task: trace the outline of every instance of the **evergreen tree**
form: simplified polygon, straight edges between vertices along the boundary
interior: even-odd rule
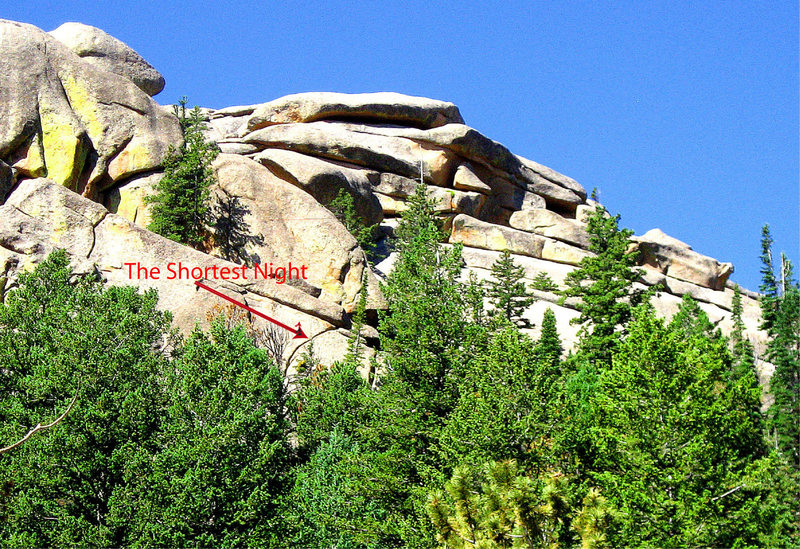
[[[380,321],[381,347],[387,352],[387,367],[393,380],[404,385],[406,396],[432,420],[442,417],[452,408],[454,391],[457,379],[454,372],[462,362],[465,330],[464,288],[458,281],[461,268],[461,248],[457,245],[447,250],[439,244],[446,237],[434,209],[435,203],[427,197],[424,185],[419,185],[414,195],[409,198],[408,205],[396,230],[395,246],[398,257],[383,289],[389,308]]]
[[[208,203],[210,196],[209,188],[215,181],[211,164],[218,154],[216,146],[207,142],[203,134],[205,123],[200,109],[196,107],[186,116],[186,98],[182,98],[175,110],[184,133],[184,142],[178,149],[172,147],[163,164],[164,174],[155,188],[156,193],[145,198],[146,202],[152,204],[151,213],[152,222],[147,229],[168,238],[199,249],[207,237],[205,225],[208,221],[209,208]]]
[[[336,428],[316,450],[308,461],[295,468],[295,481],[292,493],[284,512],[292,526],[293,532],[285,532],[284,546],[317,548],[334,547],[341,549],[384,549],[377,533],[387,512],[382,506],[379,498],[363,489],[366,480],[364,472],[372,472],[371,457],[354,438],[343,434]]]
[[[429,495],[427,512],[436,530],[438,540],[444,547],[458,549],[477,547],[489,549],[499,548],[528,549],[566,546],[576,538],[581,538],[583,547],[608,548],[605,532],[613,520],[613,511],[596,489],[586,496],[582,510],[571,504],[568,478],[559,473],[547,472],[535,478],[526,474],[514,460],[499,462],[489,462],[480,468],[465,466],[458,467],[445,485],[445,491]]]
[[[592,360],[608,363],[614,351],[620,343],[624,334],[624,328],[631,317],[632,308],[642,297],[633,290],[633,282],[641,276],[641,271],[635,268],[638,254],[630,250],[632,230],[618,228],[619,216],[609,217],[599,205],[588,220],[587,231],[590,236],[590,249],[595,255],[584,258],[577,269],[569,274],[565,281],[567,288],[563,293],[564,297],[580,297],[580,302],[576,305],[581,315],[575,320],[582,324],[580,349]]]
[[[64,251],[54,252],[31,273],[21,275],[19,287],[11,291],[0,309],[0,448],[16,443],[37,424],[47,424],[68,410],[63,420],[52,428],[37,432],[20,445],[0,456],[0,544],[8,547],[125,546],[130,524],[117,518],[120,509],[131,503],[126,494],[132,458],[140,451],[155,452],[158,447],[156,436],[163,424],[167,398],[161,383],[165,362],[162,352],[171,317],[156,309],[157,295],[153,290],[139,295],[134,288],[104,287],[91,277],[74,277]]]
[[[384,483],[397,488],[381,496],[391,502],[392,513],[383,522],[382,544],[400,543],[411,546],[426,545],[433,537],[424,510],[425,484],[439,478],[442,462],[436,449],[441,428],[456,404],[466,356],[470,356],[473,326],[469,322],[464,287],[458,280],[461,269],[461,247],[446,248],[440,245],[445,236],[434,210],[434,203],[427,198],[424,185],[420,184],[408,201],[408,205],[395,232],[394,246],[399,255],[383,289],[389,308],[380,318],[381,349],[385,352],[385,371],[373,405],[369,427],[363,437],[367,449],[374,452],[373,467],[379,472],[369,478],[385,478]],[[373,490],[371,481],[365,484],[365,490]]]
[[[551,358],[538,360],[534,344],[528,336],[507,323],[492,331],[486,348],[480,350],[468,361],[459,385],[459,400],[442,428],[438,441],[443,463],[453,465],[464,462],[476,464],[491,460],[517,459],[521,462],[531,461],[541,465],[547,458],[548,451],[546,439],[552,435],[555,414],[551,404],[556,398],[554,387],[557,380]]]
[[[532,282],[532,287],[537,290],[541,291],[550,292],[558,292],[558,286],[551,278],[547,272],[541,270],[534,278]]]
[[[288,472],[294,456],[289,441],[291,400],[286,391],[282,375],[265,351],[256,348],[243,326],[227,328],[223,317],[212,321],[209,333],[196,329],[176,355],[167,374],[166,385],[170,398],[157,453],[137,452],[129,465],[131,482],[126,491],[128,504],[117,510],[117,520],[131,526],[130,540],[148,546],[170,546],[233,547],[237,546],[284,547],[284,527],[278,509],[290,486]]]
[[[754,348],[745,335],[745,326],[742,318],[743,310],[741,296],[741,292],[739,286],[735,284],[734,291],[734,295],[732,301],[732,309],[733,329],[730,336],[732,357],[733,357],[733,374],[738,377],[749,376],[754,383],[758,383],[757,375],[755,364]]]
[[[362,219],[356,214],[355,204],[353,196],[344,189],[340,189],[337,195],[330,203],[327,207],[356,239],[360,247],[367,253],[371,252],[375,245],[375,241],[376,225],[367,226]]]
[[[615,354],[610,367],[600,372],[589,401],[590,444],[595,448],[589,453],[588,475],[621,512],[621,529],[610,538],[615,546],[674,546],[683,545],[732,547],[770,544],[779,539],[786,544],[790,519],[779,489],[780,479],[763,473],[772,466],[761,439],[762,427],[758,389],[745,379],[730,379],[730,357],[726,339],[708,335],[705,318],[695,322],[686,315],[665,326],[646,305],[638,308],[628,335]]]
[[[487,282],[488,289],[487,293],[494,310],[494,314],[500,315],[515,325],[521,328],[531,328],[531,323],[522,316],[526,310],[535,300],[529,293],[523,278],[525,273],[523,268],[515,264],[509,250],[504,250],[491,268],[493,279]]]
[[[761,250],[762,252],[760,258],[762,266],[760,271],[762,276],[762,282],[758,289],[762,295],[760,300],[762,312],[762,324],[761,329],[768,331],[770,330],[774,321],[780,297],[779,290],[773,267],[772,248],[773,241],[770,232],[768,223],[762,227]]]
[[[786,285],[785,293],[779,300],[768,333],[770,337],[766,357],[775,367],[770,383],[770,391],[774,398],[774,402],[768,412],[770,432],[776,446],[796,470],[800,472],[800,288],[792,277],[791,265],[787,259],[784,263],[783,274]]]
[[[556,367],[560,364],[563,348],[557,330],[555,313],[548,307],[543,316],[541,333],[535,349],[535,354],[538,360],[548,363]]]

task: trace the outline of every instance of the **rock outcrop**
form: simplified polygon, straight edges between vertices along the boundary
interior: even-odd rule
[[[137,173],[155,170],[161,165],[170,145],[180,144],[182,137],[177,119],[164,111],[128,78],[99,68],[79,56],[52,36],[30,25],[0,20],[0,100],[0,159],[12,168],[15,179],[46,177],[73,190],[92,197]]]
[[[67,250],[77,273],[97,273],[110,283],[118,285],[135,285],[143,289],[155,288],[159,293],[159,306],[172,311],[175,324],[190,332],[197,322],[204,323],[206,313],[221,303],[220,299],[200,291],[191,280],[176,280],[130,277],[126,263],[137,262],[149,268],[158,267],[166,274],[168,263],[181,263],[190,267],[237,267],[234,263],[200,252],[159,236],[117,215],[109,213],[103,206],[78,195],[47,179],[24,180],[0,209],[0,277],[7,280],[5,290],[13,289],[18,272],[29,270],[57,247]],[[250,306],[281,319],[290,326],[300,322],[304,331],[311,339],[328,332],[327,339],[339,340],[338,347],[343,348],[347,339],[338,329],[349,326],[348,316],[342,307],[318,298],[301,288],[268,280],[227,281],[205,280],[206,284]],[[290,340],[286,358],[291,357],[304,340]]]
[[[165,78],[136,52],[118,39],[95,27],[74,22],[65,23],[49,33],[88,63],[102,70],[118,74],[129,79],[138,87],[149,96],[153,96],[162,91],[165,85]]]
[[[183,139],[175,116],[149,98],[163,87],[163,78],[125,44],[92,27],[69,23],[48,34],[29,25],[0,20],[0,204],[0,264],[8,286],[57,246],[67,249],[79,271],[97,269],[111,283],[131,283],[123,269],[124,262],[156,263],[182,260],[197,266],[246,262],[307,264],[309,278],[289,284],[216,282],[217,286],[290,323],[300,321],[327,364],[344,352],[351,314],[363,283],[367,283],[370,312],[385,306],[377,280],[391,270],[393,254],[371,269],[362,250],[340,222],[325,208],[342,189],[353,197],[357,212],[368,224],[381,224],[382,234],[389,235],[421,180],[449,229],[449,244],[462,244],[465,269],[485,279],[502,250],[510,250],[529,284],[544,272],[558,287],[590,252],[586,222],[598,207],[577,181],[519,155],[467,125],[453,103],[391,93],[357,94],[321,93],[295,94],[261,104],[202,110],[208,121],[207,138],[219,146],[212,210],[233,220],[231,233],[203,254],[147,232],[149,214],[144,199],[158,182],[165,153]],[[682,295],[691,295],[723,331],[731,330],[731,266],[695,252],[687,245],[655,229],[635,239],[644,271],[639,287],[658,286],[660,292],[653,302],[659,314],[669,317],[677,311]],[[188,284],[138,279],[139,287],[159,289],[162,307],[174,310],[177,325],[188,331],[216,301]],[[568,346],[576,339],[575,304],[543,286],[526,316],[537,325],[546,307],[555,310],[559,329]],[[765,336],[759,331],[757,296],[746,292],[743,299],[747,335],[760,352]],[[770,365],[759,363],[764,376]]]

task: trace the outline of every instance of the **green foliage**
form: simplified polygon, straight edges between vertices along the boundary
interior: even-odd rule
[[[424,185],[419,185],[414,195],[409,198],[408,207],[397,228],[395,246],[399,256],[383,290],[388,303],[388,312],[380,318],[381,346],[387,351],[387,368],[393,381],[403,384],[407,397],[426,419],[435,422],[452,408],[456,380],[455,371],[462,362],[465,331],[465,310],[463,286],[458,282],[461,266],[461,249],[458,245],[448,250],[439,245],[445,236],[434,212],[434,203],[426,197]]]
[[[494,310],[494,314],[500,315],[517,326],[523,328],[531,328],[531,323],[522,316],[526,310],[535,300],[529,293],[526,285],[523,281],[524,269],[514,263],[510,251],[504,250],[491,268],[493,279],[487,282],[487,293]]]
[[[650,307],[638,307],[627,337],[613,357],[611,365],[599,373],[586,409],[585,425],[590,426],[588,475],[621,512],[621,527],[611,539],[616,546],[677,546],[682,545],[734,547],[761,544],[782,534],[778,531],[787,521],[784,504],[765,507],[763,502],[775,499],[775,481],[755,478],[767,459],[761,438],[762,427],[758,390],[746,379],[729,378],[731,360],[725,339],[709,335],[705,319],[692,320],[687,314],[679,316],[668,326],[655,317]]]
[[[367,253],[371,252],[375,245],[375,241],[377,229],[376,225],[367,226],[361,217],[356,213],[353,195],[341,188],[337,195],[330,203],[327,207],[356,239],[360,247]]]
[[[424,185],[419,185],[398,225],[394,245],[399,255],[383,289],[389,309],[380,319],[381,348],[385,353],[385,375],[376,398],[367,436],[371,448],[381,456],[378,461],[387,465],[386,473],[401,490],[391,495],[394,514],[385,524],[386,535],[410,545],[426,546],[430,528],[424,514],[425,483],[439,477],[442,464],[435,449],[441,428],[457,402],[458,386],[466,357],[470,354],[473,326],[468,320],[464,287],[458,280],[461,267],[461,250],[458,245],[447,250],[439,244],[445,237],[435,213],[433,202],[427,198]]]
[[[632,283],[641,276],[641,271],[635,267],[638,254],[630,250],[632,230],[618,228],[619,216],[610,217],[602,207],[598,207],[589,218],[587,228],[590,238],[590,249],[595,255],[584,258],[577,269],[569,273],[565,281],[567,288],[563,293],[564,297],[580,297],[577,308],[581,315],[575,321],[582,324],[580,348],[592,360],[608,363],[613,353],[624,337],[626,325],[630,318],[633,306],[643,297],[633,290]]]
[[[768,331],[772,328],[777,310],[779,299],[779,290],[773,267],[772,247],[773,241],[769,228],[769,225],[765,224],[762,228],[761,249],[760,261],[762,265],[760,270],[762,277],[762,282],[759,289],[762,295],[760,300],[762,312],[762,324],[761,329]]]
[[[297,468],[295,482],[287,512],[295,524],[292,542],[294,547],[334,547],[343,549],[370,548],[378,549],[384,547],[375,538],[375,533],[388,514],[377,499],[363,489],[365,482],[364,473],[370,470],[369,457],[352,438],[334,429],[326,441],[321,444],[308,461]]]
[[[768,426],[771,445],[780,452],[796,471],[800,471],[800,390],[800,287],[794,279],[791,261],[781,254],[780,287],[774,272],[772,262],[772,240],[768,228],[766,224],[762,230],[762,270],[761,301],[762,321],[761,328],[767,331],[769,339],[765,358],[776,367],[770,382],[770,392],[775,400],[768,412]]]
[[[551,309],[547,308],[543,316],[540,338],[535,349],[536,360],[549,365],[551,369],[548,373],[548,375],[554,376],[559,374],[559,367],[563,350],[560,338],[557,331],[556,320],[555,315]]]
[[[730,336],[731,351],[733,360],[732,369],[732,374],[737,377],[749,377],[754,385],[758,385],[758,379],[756,370],[754,349],[753,346],[745,334],[745,326],[742,318],[743,310],[741,296],[741,292],[739,286],[735,284],[734,291],[734,295],[732,301],[732,317],[734,326]]]
[[[428,499],[427,511],[436,531],[440,547],[456,549],[475,548],[487,549],[511,548],[515,549],[563,546],[580,535],[583,547],[606,548],[605,532],[612,520],[614,514],[605,500],[595,489],[584,499],[584,507],[579,510],[571,502],[572,498],[568,478],[558,473],[545,473],[535,478],[527,475],[517,462],[513,461],[489,462],[480,468],[464,466],[456,468],[451,479],[446,483],[444,492],[433,493]]]
[[[159,381],[165,360],[157,350],[163,347],[170,316],[156,310],[157,295],[151,291],[141,295],[132,288],[107,288],[88,277],[73,278],[65,252],[54,252],[31,273],[21,275],[19,288],[10,292],[0,310],[0,447],[18,440],[37,424],[50,422],[65,410],[74,397],[76,403],[64,420],[51,429],[37,433],[16,449],[0,455],[0,484],[3,488],[0,503],[0,539],[4,546],[70,546],[79,545],[118,546],[124,543],[128,525],[116,519],[119,508],[126,505],[123,495],[131,459],[140,450],[155,450],[153,438],[162,426],[166,395]]]
[[[541,270],[534,278],[532,282],[532,287],[537,290],[541,291],[550,292],[554,292],[558,291],[558,286],[552,279],[547,272]]]
[[[468,363],[459,386],[459,400],[439,436],[443,462],[455,464],[461,462],[482,463],[488,460],[517,459],[533,459],[541,462],[547,449],[541,446],[553,427],[554,414],[550,404],[555,400],[554,387],[557,378],[553,373],[552,359],[537,360],[535,346],[529,338],[511,325],[506,324],[491,335],[486,349],[479,351]]]
[[[205,225],[209,218],[208,202],[210,197],[209,187],[214,183],[215,179],[211,164],[218,154],[216,146],[205,141],[203,133],[205,122],[200,110],[197,106],[186,116],[186,98],[182,98],[175,110],[184,133],[184,141],[180,148],[171,148],[163,163],[164,174],[155,188],[156,193],[145,198],[146,202],[152,204],[151,213],[152,222],[147,229],[168,238],[189,245],[195,248],[201,248],[207,235]]]
[[[243,327],[227,328],[222,318],[216,318],[208,334],[196,329],[171,365],[167,380],[171,405],[167,411],[164,429],[159,435],[160,451],[153,455],[141,452],[132,466],[131,498],[135,501],[124,518],[137,526],[131,534],[145,544],[164,546],[237,546],[254,543],[263,546],[280,546],[277,509],[287,485],[286,477],[292,453],[288,441],[290,426],[288,415],[289,400],[281,373],[264,351],[256,348]]]
[[[770,382],[770,390],[775,400],[768,413],[770,433],[776,447],[798,472],[800,469],[800,404],[800,288],[792,279],[791,264],[785,259],[784,268],[785,292],[776,303],[774,314],[768,333],[770,339],[767,349],[766,358],[776,367]]]
[[[358,361],[355,357],[340,363],[334,364],[330,370],[322,370],[314,373],[303,380],[297,396],[298,410],[296,429],[301,449],[306,452],[312,451],[325,441],[336,431],[345,436],[352,434],[355,429],[366,421],[365,401],[368,397],[368,389],[365,381],[356,368]]]

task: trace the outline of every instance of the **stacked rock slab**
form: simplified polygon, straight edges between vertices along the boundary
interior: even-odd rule
[[[214,136],[223,150],[239,151],[268,167],[274,174],[310,192],[323,204],[331,199],[316,181],[330,180],[332,186],[348,190],[360,205],[365,219],[375,220],[373,195],[380,205],[388,233],[419,180],[424,182],[440,213],[448,219],[450,242],[463,244],[466,268],[485,278],[502,250],[508,249],[523,266],[530,284],[536,275],[545,271],[558,285],[590,253],[586,222],[599,204],[587,198],[584,188],[571,178],[510,152],[507,148],[465,125],[452,104],[394,94],[296,94],[258,106],[227,108],[210,114]],[[726,331],[732,329],[730,317],[733,291],[727,282],[733,266],[699,254],[686,245],[655,230],[635,239],[645,274],[639,283],[643,286],[659,285],[661,292],[654,302],[659,313],[669,318],[678,310],[681,295],[688,294],[697,299],[712,321]],[[570,303],[561,304],[554,292],[536,292],[539,300],[527,313],[536,325],[547,306],[554,309],[568,344],[575,341],[577,328],[568,322],[578,314]],[[764,334],[758,331],[758,302],[745,294],[745,326],[757,349],[763,348]],[[389,257],[375,269],[383,275],[390,271],[393,258]],[[769,366],[762,363],[766,375]]]

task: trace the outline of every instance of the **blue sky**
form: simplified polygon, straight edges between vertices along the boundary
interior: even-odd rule
[[[692,245],[695,250],[735,264],[734,280],[753,290],[758,286],[760,226],[770,223],[778,252],[782,250],[800,263],[798,40],[798,4],[794,2],[492,2],[443,2],[410,0],[403,2],[113,2],[25,1],[3,7],[0,17],[31,23],[48,31],[69,20],[98,26],[133,47],[166,76],[167,88],[155,99],[167,104],[186,94],[191,104],[214,107],[264,102],[286,94],[307,91],[394,91],[452,101],[458,105],[467,123],[516,152],[577,179],[589,190],[596,186],[605,205],[639,235],[654,226]]]

